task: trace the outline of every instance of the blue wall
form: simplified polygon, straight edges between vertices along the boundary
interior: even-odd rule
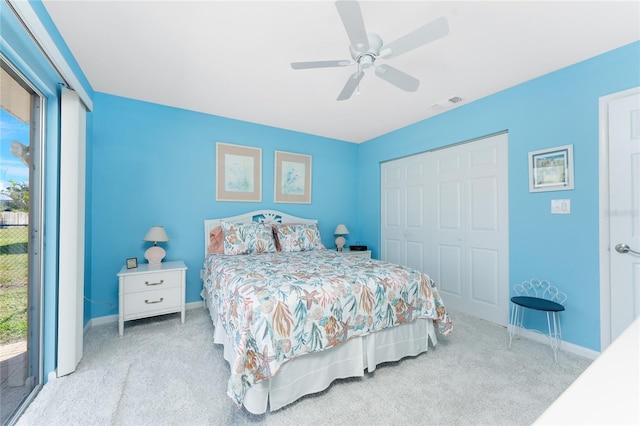
[[[97,93],[94,97],[93,127],[91,205],[91,299],[96,302],[89,305],[91,318],[117,314],[118,288],[117,273],[130,256],[144,263],[143,253],[149,245],[141,240],[151,225],[164,225],[171,241],[164,245],[167,255],[166,260],[184,260],[189,268],[187,274],[187,302],[199,301],[201,288],[199,273],[204,257],[204,219],[229,216],[264,208],[280,210],[296,216],[318,218],[323,241],[327,247],[335,247],[333,231],[338,223],[345,223],[350,230],[349,241],[359,240],[357,205],[356,167],[358,148],[355,144],[189,111]],[[221,142],[262,148],[262,203],[230,202],[216,202],[215,142]],[[274,204],[274,150],[312,155],[312,204]]]
[[[374,249],[374,255],[379,254],[380,234],[380,187],[371,182],[380,182],[380,162],[480,137],[505,130],[509,131],[509,155],[510,281],[512,285],[534,277],[547,279],[564,289],[569,296],[567,312],[563,317],[563,339],[572,343],[594,350],[600,349],[599,249],[598,162],[598,107],[599,97],[640,85],[640,41],[528,82],[364,143],[359,148],[358,172],[360,177],[358,210],[370,213],[361,217],[360,230]],[[567,144],[574,144],[575,190],[557,192],[528,193],[528,151]],[[571,200],[571,215],[550,215],[550,199],[567,198]]]

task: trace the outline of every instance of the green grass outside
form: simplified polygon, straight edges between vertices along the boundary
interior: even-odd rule
[[[28,279],[28,227],[9,227],[0,229],[0,345],[26,339],[27,333]]]
[[[0,292],[0,344],[12,343],[17,341],[26,339],[27,335],[27,286],[6,289],[3,288]]]

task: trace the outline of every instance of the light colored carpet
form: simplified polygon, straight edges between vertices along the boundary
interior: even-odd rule
[[[160,425],[248,424],[259,423],[272,425],[343,424],[381,425],[388,424],[472,425],[506,425],[531,424],[572,383],[592,361],[569,353],[559,352],[558,364],[554,365],[552,351],[548,345],[522,338],[508,350],[508,334],[505,328],[461,313],[451,312],[455,331],[424,354],[382,366],[364,377],[337,381],[321,393],[305,397],[282,410],[257,416],[237,408],[226,394],[226,383],[230,370],[222,355],[222,348],[212,343],[213,327],[205,309],[188,310],[186,323],[181,325],[177,314],[125,323],[125,337],[118,338],[117,323],[93,327],[86,333],[84,357],[74,374],[48,382],[18,421],[19,425]]]

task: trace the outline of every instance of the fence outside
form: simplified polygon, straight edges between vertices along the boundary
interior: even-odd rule
[[[24,286],[28,284],[28,225],[16,225],[0,224],[0,288],[10,288]]]

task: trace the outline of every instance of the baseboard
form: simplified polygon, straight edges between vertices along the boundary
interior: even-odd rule
[[[576,345],[562,340],[561,345],[561,350],[567,352],[589,359],[593,360],[597,358],[601,353],[578,345]],[[549,337],[545,334],[531,330],[524,329],[520,329],[520,337],[528,339],[547,344],[549,343]]]
[[[561,345],[562,350],[592,360],[596,359],[601,353],[578,345],[563,341]],[[106,324],[118,322],[118,315],[109,315],[91,319],[84,328],[85,333],[90,327]],[[543,343],[548,344],[548,336],[540,332],[524,329],[520,329],[520,335],[521,337]],[[186,310],[204,308],[204,301],[189,302],[185,306]]]
[[[85,334],[90,328],[95,326],[113,323],[118,323],[118,314],[114,315],[111,315],[99,317],[94,318],[89,321],[84,328]],[[193,309],[204,308],[204,301],[198,301],[196,302],[185,303],[185,308],[187,311]]]

